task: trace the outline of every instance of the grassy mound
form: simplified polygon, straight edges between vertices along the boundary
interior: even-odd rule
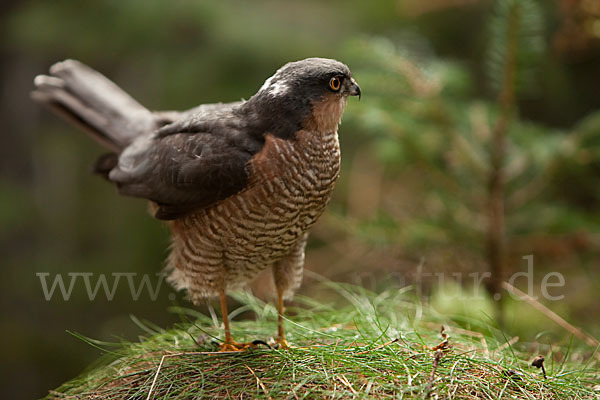
[[[48,399],[139,399],[244,398],[289,399],[358,398],[544,399],[597,399],[600,374],[596,350],[571,344],[564,347],[536,343],[518,344],[485,322],[462,319],[460,323],[435,313],[402,290],[390,290],[378,295],[356,288],[327,282],[325,290],[343,299],[325,303],[298,297],[286,323],[288,339],[295,348],[280,350],[264,347],[241,353],[215,353],[216,342],[223,332],[214,319],[188,310],[178,310],[194,320],[166,331],[144,325],[148,335],[136,343],[121,343],[82,375],[50,392]],[[233,334],[238,341],[271,338],[276,328],[276,312],[273,306],[265,304],[248,294],[240,294],[237,299],[244,305],[231,314],[253,311],[256,315],[255,320],[233,321]],[[547,378],[530,363],[539,353],[545,357]],[[109,344],[93,342],[97,346],[107,348]]]

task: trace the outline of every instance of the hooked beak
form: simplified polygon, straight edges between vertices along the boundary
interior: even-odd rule
[[[354,79],[354,78],[349,79],[349,84],[346,89],[346,93],[351,96],[358,96],[358,97],[360,101],[361,95],[361,91],[360,87]]]

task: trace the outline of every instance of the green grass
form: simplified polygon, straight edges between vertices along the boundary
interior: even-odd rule
[[[286,326],[290,343],[296,347],[289,350],[261,348],[239,353],[215,353],[217,341],[222,337],[222,330],[213,318],[188,310],[177,310],[183,317],[195,319],[167,330],[139,323],[148,335],[135,343],[121,343],[116,346],[90,340],[92,345],[108,349],[107,354],[86,372],[51,392],[48,397],[52,399],[146,399],[152,387],[151,399],[227,398],[238,399],[256,398],[275,399],[371,398],[526,399],[597,399],[600,374],[596,350],[569,341],[564,347],[559,344],[521,343],[514,345],[486,319],[470,320],[463,318],[460,323],[421,304],[407,290],[389,290],[378,295],[353,286],[325,282],[322,291],[332,299],[326,302],[299,297],[290,308]],[[231,314],[253,312],[256,317],[250,320],[233,320],[232,332],[237,341],[271,338],[276,330],[276,311],[272,305],[264,303],[248,294],[237,294],[237,300],[243,305]],[[547,380],[530,362],[538,353],[546,357]],[[444,350],[432,349],[443,341],[439,330],[444,324],[450,347]]]

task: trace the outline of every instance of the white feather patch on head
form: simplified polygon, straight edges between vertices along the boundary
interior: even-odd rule
[[[259,90],[260,91],[266,91],[270,85],[273,78],[273,76],[272,76],[266,80]]]
[[[285,81],[280,80],[275,83],[271,85],[267,92],[274,96],[280,96],[284,95],[288,92],[289,88],[289,85],[287,85],[286,81]]]
[[[285,95],[289,90],[289,86],[286,80],[282,80],[280,79],[273,83],[272,82],[274,76],[268,78],[261,87],[259,91],[275,97]]]

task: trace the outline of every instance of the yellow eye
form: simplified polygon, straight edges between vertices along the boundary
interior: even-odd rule
[[[334,91],[338,91],[340,89],[341,85],[341,80],[337,77],[332,77],[330,80],[329,84],[330,88]]]

